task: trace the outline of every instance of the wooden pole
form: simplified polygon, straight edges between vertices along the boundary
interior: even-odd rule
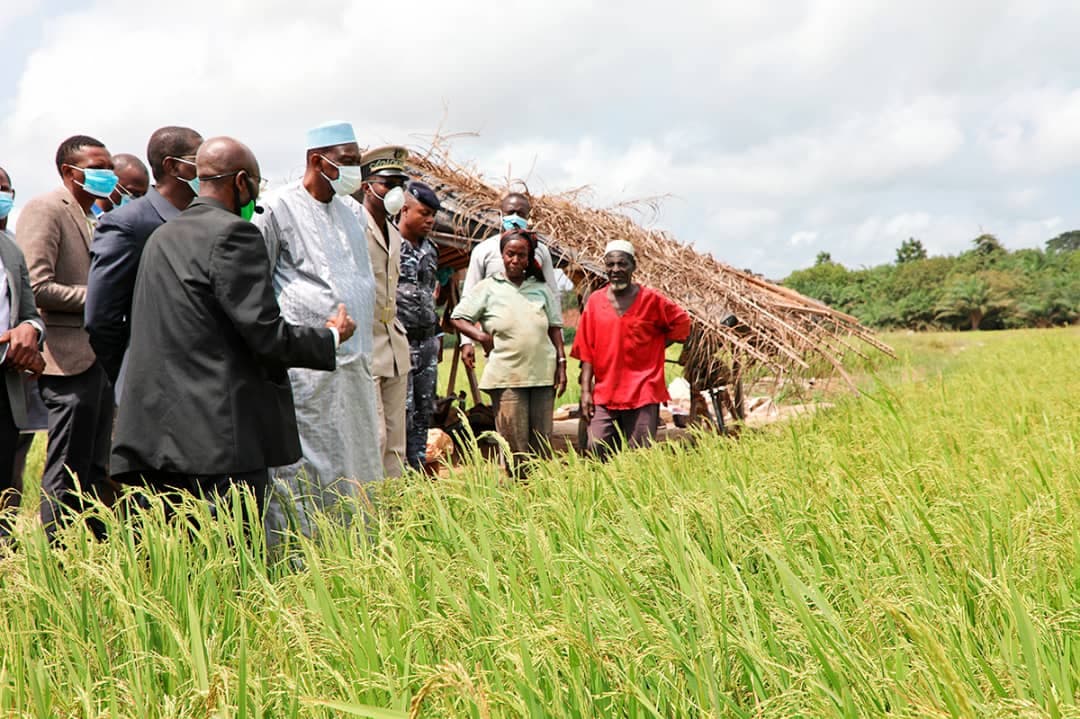
[[[466,365],[465,368],[467,376],[469,381],[472,398],[475,406],[476,405],[482,404],[476,376],[475,369]]]
[[[458,366],[461,354],[461,339],[459,334],[453,352],[447,391],[447,396],[456,396],[456,385]]]

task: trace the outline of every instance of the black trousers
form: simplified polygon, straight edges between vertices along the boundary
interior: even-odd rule
[[[10,404],[10,399],[2,381],[0,381],[0,509],[10,506],[18,506],[17,494],[21,489],[21,477],[15,478],[14,474],[15,466],[15,458],[19,437],[19,431],[14,422]],[[9,517],[5,514],[0,520],[0,535],[8,534],[9,529]]]
[[[252,547],[252,527],[262,527],[265,506],[266,490],[269,480],[269,471],[265,468],[248,472],[212,475],[196,475],[148,470],[120,474],[115,476],[116,481],[124,484],[146,487],[150,492],[161,495],[165,502],[166,518],[170,521],[176,517],[176,510],[185,495],[197,496],[207,502],[211,516],[216,520],[220,515],[222,507],[227,502],[231,488],[249,488],[255,496],[257,517],[247,516],[246,505],[241,505],[244,514],[242,518],[245,543]],[[130,495],[132,503],[127,509],[146,508],[145,498],[139,495]],[[187,516],[189,531],[198,531],[198,522]],[[136,521],[132,525],[137,536],[141,536],[140,524]]]
[[[219,505],[227,499],[230,489],[234,486],[250,488],[256,499],[260,522],[265,506],[265,498],[269,475],[266,468],[247,472],[211,475],[197,475],[149,470],[125,473],[114,477],[119,483],[145,487],[151,492],[162,495],[167,498],[187,494],[203,498],[210,504],[211,514],[217,517]]]
[[[102,367],[97,362],[81,374],[69,376],[41,376],[38,381],[38,389],[48,412],[48,446],[42,484],[41,519],[48,536],[52,538],[69,513],[81,511],[84,505],[75,492],[76,476],[84,494],[99,495],[107,493],[108,463],[111,446],[112,423],[114,410],[112,388]],[[90,525],[99,539],[104,529],[95,524]]]

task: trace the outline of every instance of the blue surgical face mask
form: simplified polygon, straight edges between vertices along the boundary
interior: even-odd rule
[[[133,199],[129,192],[124,188],[118,184],[117,187],[117,191],[119,194],[119,200],[113,203],[114,208],[123,206],[129,203]]]
[[[116,174],[111,169],[85,168],[69,165],[83,173],[83,182],[74,181],[89,194],[97,197],[108,198],[114,190],[118,181]]]
[[[6,218],[10,213],[13,208],[14,200],[14,192],[8,191],[0,191],[0,219]]]
[[[507,231],[517,229],[523,230],[528,228],[528,220],[516,214],[502,216],[502,225],[504,230]]]
[[[177,175],[177,179],[183,180],[191,189],[193,193],[197,196],[199,192],[199,179],[197,176],[191,179],[182,178]],[[182,158],[176,157],[172,159],[175,159],[182,163],[197,167],[194,162]]]

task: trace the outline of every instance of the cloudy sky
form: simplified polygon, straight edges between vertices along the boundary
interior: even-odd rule
[[[674,3],[637,0],[418,0],[377,3],[372,0],[19,0],[6,3],[0,22],[0,164],[10,170],[18,191],[17,205],[57,184],[52,155],[62,138],[79,132],[100,138],[112,151],[144,154],[146,139],[161,124],[188,124],[206,135],[230,134],[252,145],[267,177],[280,182],[300,174],[304,129],[328,119],[349,119],[365,143],[421,143],[436,131],[477,134],[454,141],[454,155],[497,179],[524,176],[534,194],[590,185],[597,206],[665,194],[660,215],[643,218],[731,264],[778,278],[810,264],[821,250],[850,267],[888,262],[903,239],[917,236],[933,254],[960,252],[981,231],[993,232],[1010,248],[1039,245],[1064,230],[1080,227],[1077,192],[1080,175],[1080,4],[1074,0],[684,0]]]

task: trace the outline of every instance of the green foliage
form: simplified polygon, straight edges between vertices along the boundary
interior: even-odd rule
[[[982,233],[972,241],[974,252],[979,255],[986,256],[997,254],[1004,253],[1005,249],[996,236],[992,234]]]
[[[1080,252],[1067,249],[1068,241],[1054,243],[1055,250],[1022,249],[1009,253],[993,234],[983,234],[973,240],[973,249],[953,257],[918,257],[926,252],[918,240],[908,239],[897,251],[897,263],[851,271],[832,261],[791,273],[782,284],[859,318],[864,323],[878,328],[947,329],[1045,327],[1075,322],[1080,316]],[[1059,238],[1073,237],[1068,232]]]
[[[956,277],[945,287],[943,295],[936,309],[937,319],[958,319],[968,322],[972,330],[979,329],[984,320],[1008,309],[1010,304],[1003,286],[1005,280],[988,271],[977,275]]]
[[[815,264],[812,268],[794,272],[783,282],[803,294],[835,307],[842,309],[857,296],[851,291],[850,272],[840,264],[829,262]]]
[[[832,263],[833,261],[830,253],[822,251],[817,254],[815,261],[815,265],[820,265]]]
[[[1046,250],[1051,253],[1072,252],[1080,249],[1080,230],[1070,230],[1046,242]]]
[[[908,263],[913,261],[926,259],[928,255],[926,250],[921,241],[914,238],[910,238],[903,242],[896,252],[896,263],[901,264]]]
[[[185,506],[194,523],[166,522],[159,504],[143,515],[139,533],[105,509],[112,539],[97,544],[77,525],[65,535],[67,549],[51,550],[29,513],[18,516],[15,553],[0,549],[0,715],[15,717],[305,717],[553,717],[699,717],[773,719],[793,717],[1077,717],[1080,713],[1080,648],[1076,599],[1080,588],[1080,420],[1075,410],[1076,329],[983,336],[927,334],[887,337],[903,358],[864,383],[865,394],[797,422],[730,439],[701,434],[695,442],[626,453],[605,466],[568,456],[540,464],[527,484],[510,483],[493,466],[476,461],[435,482],[414,475],[380,485],[351,527],[321,521],[318,541],[300,541],[292,569],[249,546],[231,509],[215,521],[198,501]]]

